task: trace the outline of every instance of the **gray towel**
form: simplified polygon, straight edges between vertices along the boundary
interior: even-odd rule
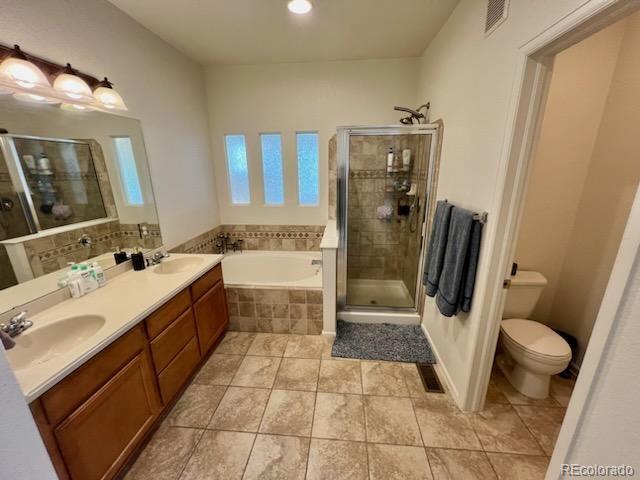
[[[438,290],[438,286],[443,266],[449,231],[449,225],[453,206],[445,200],[437,202],[432,230],[429,243],[423,276],[423,283],[426,287],[426,294],[431,297],[435,296]]]
[[[475,285],[475,280],[480,249],[482,230],[482,223],[475,219],[473,222],[469,244],[468,257],[465,267],[465,272],[463,276],[463,289],[460,308],[463,312],[469,312],[471,308],[471,302]]]
[[[447,245],[436,297],[436,304],[443,315],[449,317],[459,313],[464,285],[464,279],[467,268],[466,266],[469,258],[468,254],[473,223],[474,212],[456,207],[452,209]]]

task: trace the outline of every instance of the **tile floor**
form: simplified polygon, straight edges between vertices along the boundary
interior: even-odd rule
[[[270,479],[372,479],[436,479],[543,479],[572,388],[572,382],[554,378],[551,397],[543,401],[535,401],[517,393],[497,370],[493,372],[485,410],[477,415],[460,412],[446,394],[426,394],[414,364],[331,359],[331,340],[318,336],[308,336],[229,332],[153,437],[125,478],[129,480]]]

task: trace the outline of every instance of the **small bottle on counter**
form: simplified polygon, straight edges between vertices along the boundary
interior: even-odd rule
[[[136,247],[131,255],[131,259],[134,271],[138,271],[146,269],[145,268],[145,262],[143,253],[140,251],[138,247]]]
[[[93,262],[91,267],[95,278],[98,284],[98,287],[103,287],[106,283],[106,277],[102,268],[99,264],[98,262]]]
[[[128,258],[126,252],[121,251],[120,247],[116,247],[116,252],[113,254],[116,265],[117,265],[124,262],[128,260]]]

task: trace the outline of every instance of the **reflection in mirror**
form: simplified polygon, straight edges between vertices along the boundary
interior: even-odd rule
[[[0,96],[0,208],[0,289],[8,289],[0,294],[0,311],[20,304],[28,296],[27,301],[55,290],[65,267],[71,262],[98,261],[105,269],[114,265],[113,253],[117,247],[129,251],[138,246],[144,250],[160,247],[162,243],[140,122],[129,118],[97,112],[73,112],[50,106],[19,102],[8,96]]]

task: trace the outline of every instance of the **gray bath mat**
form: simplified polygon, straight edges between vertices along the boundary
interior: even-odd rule
[[[377,360],[432,364],[437,363],[432,350],[419,325],[364,324],[347,322],[339,320],[337,324],[336,338],[332,350],[332,356],[336,357]]]

